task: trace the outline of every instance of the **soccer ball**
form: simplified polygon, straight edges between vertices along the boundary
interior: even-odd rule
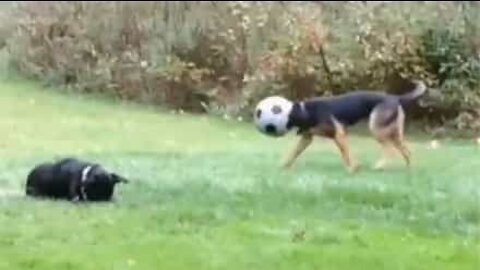
[[[269,135],[267,136],[277,137],[285,135],[289,130],[287,126],[289,119],[289,115],[293,107],[293,103],[287,99],[279,96],[272,96],[264,99],[260,101],[257,105],[255,109],[254,116],[254,122],[257,129],[264,134]]]

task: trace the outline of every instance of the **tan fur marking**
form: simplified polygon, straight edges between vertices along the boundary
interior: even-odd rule
[[[407,166],[410,166],[411,162],[411,157],[410,159],[411,154],[409,150],[404,142],[398,139],[394,141],[394,145],[399,151],[402,155],[405,161]]]
[[[354,161],[353,163],[347,143],[346,137],[346,133],[344,128],[339,122],[334,119],[333,119],[335,130],[334,141],[341,154],[343,160],[346,167],[348,171],[352,173],[356,171],[358,167]]]
[[[404,125],[405,115],[403,110],[401,106],[398,106],[397,110],[397,117],[394,122],[387,126],[380,127],[376,124],[378,119],[378,113],[381,113],[377,110],[373,111],[370,117],[369,126],[375,138],[381,145],[383,149],[383,153],[382,157],[378,160],[374,168],[378,169],[383,168],[389,156],[389,152],[392,146],[399,151],[399,152],[404,158],[408,167],[410,164],[410,152],[406,146],[404,139]]]
[[[411,153],[406,144],[404,136],[404,127],[405,115],[403,110],[399,105],[398,110],[398,119],[396,122],[397,128],[397,132],[393,139],[393,144],[400,152],[404,158],[407,165],[408,166],[410,166],[411,162]]]
[[[377,161],[373,167],[373,169],[379,170],[384,168],[385,166],[388,162],[391,156],[393,156],[393,145],[389,142],[382,142],[378,141],[381,145],[382,150],[382,154],[378,161]]]

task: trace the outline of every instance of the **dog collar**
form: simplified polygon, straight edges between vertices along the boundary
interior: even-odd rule
[[[310,117],[308,112],[305,106],[305,101],[304,103],[303,101],[299,103],[300,109],[300,114],[302,119],[308,119]]]
[[[88,175],[91,170],[93,166],[87,166],[82,170],[80,190],[82,198],[85,200],[88,199],[85,191],[85,187],[84,183],[85,183],[88,177]]]
[[[299,103],[301,112],[304,113],[306,112],[305,105],[305,104],[303,101]]]

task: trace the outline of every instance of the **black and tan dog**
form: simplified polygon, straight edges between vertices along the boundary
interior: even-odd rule
[[[392,149],[398,150],[409,167],[411,154],[406,144],[404,136],[404,127],[405,115],[403,106],[408,103],[414,101],[425,93],[426,87],[423,82],[417,81],[415,89],[405,95],[395,95],[370,91],[357,91],[337,96],[316,98],[300,102],[294,102],[289,118],[288,129],[298,128],[299,141],[294,149],[287,157],[283,164],[286,168],[290,167],[301,153],[311,144],[314,136],[319,136],[333,139],[340,152],[345,165],[348,171],[355,172],[358,166],[351,157],[346,138],[346,128],[353,125],[362,120],[369,119],[369,128],[375,138],[381,145],[383,149],[383,154],[374,167],[380,170],[385,164]]]

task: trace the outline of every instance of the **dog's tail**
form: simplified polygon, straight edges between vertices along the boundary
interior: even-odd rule
[[[427,88],[425,84],[421,81],[417,81],[416,84],[416,86],[413,91],[410,92],[399,96],[399,99],[402,104],[408,103],[413,101],[417,99],[422,96],[426,92]]]

